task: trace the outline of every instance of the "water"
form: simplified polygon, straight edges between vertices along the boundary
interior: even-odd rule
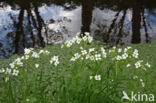
[[[114,44],[125,45],[135,43],[135,44],[140,43],[149,43],[154,40],[156,40],[156,1],[154,0],[93,0],[65,0],[67,1],[61,0],[36,0],[25,0],[19,1],[21,0],[1,0],[0,3],[0,58],[7,58],[11,56],[16,53],[21,54],[24,48],[35,47],[44,47],[47,45],[52,45],[63,42],[73,37],[78,32],[90,32],[94,39],[95,40],[99,40],[108,44],[109,45],[116,45]]]

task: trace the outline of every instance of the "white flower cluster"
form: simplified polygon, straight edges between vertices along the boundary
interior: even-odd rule
[[[2,73],[6,75],[5,81],[7,82],[9,79],[10,74],[11,75],[14,76],[18,76],[19,72],[20,71],[16,69],[12,69],[6,68],[7,69],[2,68],[1,70],[0,68],[0,73]]]
[[[139,54],[137,49],[135,49],[132,55],[134,58],[138,58],[138,56]]]
[[[130,51],[131,47],[127,47],[127,48],[125,48],[122,50],[120,47],[117,51],[121,55],[118,55],[115,57],[115,60],[120,61],[120,60],[126,60],[128,57],[131,58],[131,56],[127,53],[129,49]],[[115,50],[115,47],[114,50]],[[122,51],[123,51],[123,52]]]
[[[92,61],[98,61],[102,60],[102,59],[107,57],[107,55],[106,50],[102,47],[101,46],[101,51],[95,51],[95,48],[90,48],[87,50],[85,50],[81,47],[80,46],[81,53],[75,53],[74,56],[69,60],[71,61],[75,61],[79,59],[83,60],[84,59],[88,60],[89,59]]]
[[[99,53],[96,51],[95,52],[95,48],[90,48],[87,50],[85,50],[81,47],[80,46],[81,53],[75,53],[74,56],[69,60],[71,61],[75,61],[79,59],[83,60],[84,59],[88,60],[89,59],[92,61],[97,61],[102,60],[102,55],[105,59],[106,57],[106,53],[104,49],[103,50],[103,51]]]
[[[148,67],[149,69],[151,66],[148,62],[145,64],[144,65],[143,60],[140,60],[136,62],[135,65],[136,68],[141,68],[145,70],[146,71]]]
[[[101,79],[101,75],[96,75],[94,76],[90,76],[90,80],[94,79],[93,78],[98,81],[102,80]]]
[[[55,56],[51,58],[50,63],[50,64],[54,64],[54,66],[57,66],[59,63],[58,56]]]
[[[142,61],[143,62],[141,59],[139,62],[138,60],[135,64],[135,67],[138,68],[142,67],[141,66]]]
[[[35,50],[32,48],[25,48],[24,50],[24,54],[27,55],[31,53],[33,51],[31,50]]]
[[[35,49],[31,48],[25,48],[24,50],[24,54],[26,55],[22,56],[21,60],[22,59],[28,60],[30,57],[37,58],[41,57],[40,56],[40,54],[46,54],[47,55],[51,53],[47,50],[40,50],[39,53],[32,51]]]
[[[61,48],[66,47],[70,47],[74,44],[79,44],[83,41],[84,42],[90,43],[94,40],[93,39],[89,34],[88,32],[83,33],[85,34],[83,37],[83,34],[78,33],[75,35],[77,36],[72,39],[65,42],[61,47]]]
[[[47,55],[51,53],[47,50],[40,50],[39,54],[47,54]]]
[[[39,53],[32,51],[35,49],[31,48],[25,48],[24,51],[24,55],[21,57],[19,57],[13,61],[13,62],[8,65],[11,67],[4,69],[5,68],[0,69],[0,73],[2,73],[6,75],[6,76],[5,80],[8,81],[9,80],[9,76],[18,76],[19,74],[19,68],[22,67],[23,67],[23,63],[22,60],[27,60],[31,57],[35,58],[39,58],[40,56],[40,54],[49,54],[50,52],[46,50],[40,50],[40,52]],[[35,64],[35,67],[38,68],[39,66],[39,64]],[[56,61],[55,65],[59,64],[57,62]]]

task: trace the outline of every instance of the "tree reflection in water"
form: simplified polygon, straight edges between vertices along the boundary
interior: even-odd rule
[[[84,0],[55,0],[51,1],[45,0],[38,0],[37,2],[34,0],[26,0],[22,1],[18,0],[14,0],[14,1],[9,0],[7,1],[3,1],[3,2],[2,6],[9,5],[11,6],[13,10],[19,10],[18,18],[16,19],[13,15],[9,15],[13,22],[15,30],[15,36],[11,36],[11,37],[13,41],[14,49],[14,53],[20,53],[22,52],[24,48],[33,47],[44,47],[47,45],[49,38],[49,34],[53,36],[50,37],[54,37],[53,34],[54,32],[55,34],[57,33],[53,30],[53,33],[51,33],[49,33],[49,28],[48,30],[46,22],[42,17],[39,8],[43,6],[43,3],[47,5],[48,6],[52,4],[58,5],[64,8],[65,11],[71,11],[75,9],[79,6],[81,7],[81,12],[82,12],[79,18],[81,17],[83,19],[80,19],[81,25],[81,33],[87,32],[91,32],[95,39],[99,36],[99,39],[111,46],[116,45],[123,45],[127,43],[124,38],[128,37],[128,40],[131,40],[131,43],[142,43],[140,42],[144,41],[147,43],[151,42],[151,36],[150,32],[152,29],[152,27],[148,19],[147,20],[147,15],[151,15],[155,17],[156,18],[155,10],[156,6],[153,4],[155,4],[153,0],[118,0],[100,0],[96,1]],[[97,8],[103,12],[104,14],[106,10],[110,10],[111,11],[107,11],[111,13],[114,13],[114,17],[109,16],[111,17],[107,19],[106,19],[100,15],[98,15],[106,21],[101,21],[98,23],[94,20],[98,17],[93,13],[98,11],[96,11]],[[71,31],[66,28],[66,25],[61,27],[65,29],[60,33],[64,32]],[[93,23],[98,28],[92,28]],[[4,47],[2,43],[0,43],[0,47]],[[129,23],[126,22],[127,18],[129,18]],[[132,17],[128,17],[128,16],[130,12]],[[52,17],[52,23],[56,23],[55,22]],[[145,40],[141,39],[144,37]],[[65,6],[68,4],[70,6]],[[0,50],[3,51],[5,54],[4,50]],[[108,17],[110,14],[108,13]]]

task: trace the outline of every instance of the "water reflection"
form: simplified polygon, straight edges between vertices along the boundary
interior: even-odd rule
[[[1,33],[0,38],[0,58],[6,58],[10,56],[15,53],[22,53],[24,48],[35,47],[44,47],[47,45],[52,45],[58,43],[64,42],[72,37],[78,32],[84,33],[85,32],[91,32],[95,40],[99,40],[105,42],[110,46],[118,44],[122,45],[134,43],[148,43],[152,41],[152,40],[156,40],[156,7],[153,0],[126,0],[128,1],[123,0],[117,1],[119,0],[103,0],[99,1],[81,0],[77,1],[73,0],[69,0],[65,1],[61,0],[55,0],[51,1],[45,0],[40,0],[37,2],[33,0],[29,1],[29,0],[22,1],[18,0],[11,1],[9,0],[7,1],[0,2],[0,29]]]

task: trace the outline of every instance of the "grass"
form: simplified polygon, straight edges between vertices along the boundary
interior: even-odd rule
[[[151,44],[142,44],[132,45],[132,49],[139,49],[139,58],[151,64],[151,68],[145,71],[140,71],[134,70],[134,66],[130,69],[124,67],[126,63],[132,63],[136,61],[134,60],[127,61],[121,62],[112,62],[111,57],[108,58],[107,61],[103,60],[100,62],[93,62],[89,61],[79,60],[75,62],[69,62],[73,54],[80,51],[80,47],[82,46],[86,49],[91,48],[89,47],[94,47],[98,50],[100,46],[104,45],[95,42],[88,45],[89,44],[76,45],[69,48],[62,48],[61,50],[61,45],[49,46],[41,50],[47,50],[51,53],[48,55],[41,55],[39,59],[31,58],[28,60],[24,60],[24,67],[18,67],[20,72],[18,77],[10,77],[11,79],[7,82],[4,81],[5,75],[1,74],[0,83],[0,102],[3,103],[122,103],[121,99],[122,97],[122,91],[126,91],[130,96],[130,92],[133,91],[136,93],[140,92],[141,93],[152,94],[156,95],[156,85],[155,87],[156,82],[155,78],[156,78],[156,47],[156,41]],[[0,68],[7,68],[12,61],[17,58],[22,56],[15,55],[8,59],[0,59]],[[60,64],[56,67],[48,62],[54,55],[58,55],[59,57]],[[145,87],[142,87],[141,82],[140,84],[140,79],[136,80],[130,79],[136,75],[141,78],[145,83]],[[89,77],[90,76],[100,75],[102,80],[90,80]],[[35,64],[39,64],[39,68],[35,68]],[[36,49],[35,52],[38,52],[42,49]],[[135,103],[135,100],[130,102]],[[123,68],[120,70],[118,69]]]

